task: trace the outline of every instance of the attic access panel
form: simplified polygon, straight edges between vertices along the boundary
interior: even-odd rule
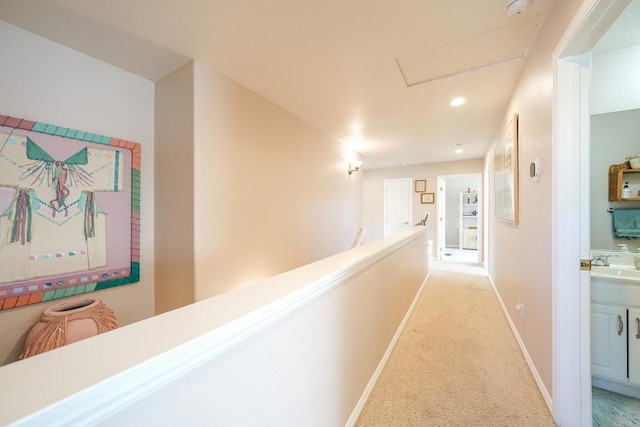
[[[0,115],[0,310],[8,309],[137,282],[140,276],[140,190],[141,146],[136,143],[33,121]]]
[[[407,87],[413,86],[475,70],[481,69],[520,60],[524,57],[538,25],[540,14],[529,17],[516,17],[512,23],[493,28],[483,32],[472,34],[463,38],[411,52],[397,57],[396,61]]]

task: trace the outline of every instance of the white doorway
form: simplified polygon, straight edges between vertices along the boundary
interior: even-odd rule
[[[482,224],[481,173],[465,174],[437,176],[438,193],[437,208],[438,213],[437,230],[437,259],[448,261],[467,263],[476,263],[480,262],[483,245],[482,240]]]
[[[410,229],[412,222],[412,189],[413,181],[410,177],[409,178],[393,179],[384,180],[383,187],[384,200],[383,215],[384,219],[383,226],[383,237],[388,237]]]
[[[589,157],[590,136],[589,131],[591,118],[589,95],[591,80],[591,63],[590,50],[632,0],[585,0],[554,52],[555,70],[555,94],[553,140],[553,232],[552,266],[553,296],[553,411],[556,422],[560,425],[591,425],[592,420],[590,332],[591,303],[589,271],[580,271],[580,260],[590,258]]]

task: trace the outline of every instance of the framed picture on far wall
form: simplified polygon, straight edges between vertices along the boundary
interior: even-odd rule
[[[415,192],[419,193],[423,193],[426,192],[426,180],[416,180],[415,183]]]
[[[435,200],[435,194],[433,193],[422,193],[421,196],[421,204],[433,204]]]

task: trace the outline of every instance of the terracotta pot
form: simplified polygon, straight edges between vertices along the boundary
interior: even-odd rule
[[[111,330],[117,328],[117,323],[113,311],[98,299],[86,298],[56,304],[46,309],[42,314],[39,322],[32,327],[27,337],[24,349],[19,358],[22,359]]]

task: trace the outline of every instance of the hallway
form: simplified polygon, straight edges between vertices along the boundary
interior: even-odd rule
[[[430,277],[415,308],[357,422],[357,426],[551,426],[555,424],[504,316],[483,268],[475,264],[451,261],[430,261]]]

